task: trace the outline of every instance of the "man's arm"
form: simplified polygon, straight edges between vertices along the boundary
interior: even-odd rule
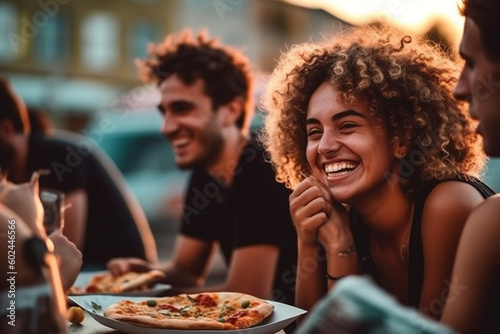
[[[193,288],[188,288],[182,291],[192,293],[214,291],[225,291],[246,293],[258,297],[266,299],[270,299],[274,280],[276,267],[279,256],[279,248],[274,245],[255,245],[239,248],[233,251],[231,264],[230,264],[226,281],[222,285],[208,286],[200,286]]]
[[[107,265],[109,271],[114,275],[120,275],[130,271],[142,272],[157,269],[163,271],[166,275],[164,282],[175,286],[184,287],[202,286],[204,283],[210,269],[208,265],[215,254],[217,247],[211,242],[182,235],[177,236],[173,255],[169,261],[154,264],[139,258],[116,258],[109,261]]]
[[[183,286],[187,287],[196,286],[203,286],[206,278],[210,269],[208,265],[215,254],[217,247],[211,242],[182,235],[178,235],[176,241],[174,252],[170,261],[153,266],[154,269],[159,269],[165,272],[166,276],[166,282],[175,286]]]
[[[87,209],[88,201],[86,192],[81,189],[77,189],[65,195],[65,204],[70,204],[71,206],[64,211],[64,218],[65,222],[64,225],[63,234],[81,250],[83,248],[86,235]]]

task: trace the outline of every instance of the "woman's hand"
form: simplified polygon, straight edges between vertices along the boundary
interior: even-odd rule
[[[324,247],[333,243],[342,242],[342,239],[349,239],[348,242],[352,242],[352,235],[350,231],[346,209],[341,204],[334,201],[328,188],[314,177],[310,176],[303,180],[290,196],[290,208],[292,219],[296,227],[298,237],[301,242],[312,244],[318,242]]]
[[[325,223],[328,217],[327,214],[331,205],[329,202],[330,198],[312,177],[308,177],[304,179],[292,193],[289,198],[290,206],[290,211],[293,222],[296,228],[299,241],[310,244],[317,243],[318,228]]]

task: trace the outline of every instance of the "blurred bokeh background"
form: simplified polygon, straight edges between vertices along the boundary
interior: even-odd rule
[[[58,126],[81,130],[94,113],[114,106],[117,99],[133,94],[133,89],[140,85],[133,60],[145,56],[148,43],[161,41],[166,34],[187,27],[197,30],[205,28],[224,43],[243,49],[254,65],[255,71],[261,73],[270,72],[282,52],[294,44],[309,40],[318,41],[352,25],[385,21],[411,33],[425,34],[445,47],[457,47],[463,20],[458,14],[455,0],[291,0],[287,1],[271,0],[6,0],[0,0],[0,69],[4,75],[8,75],[27,103],[46,109]],[[134,96],[137,104],[140,97]]]
[[[456,52],[462,32],[463,18],[457,13],[458,0],[168,0],[0,0],[0,74],[9,78],[28,106],[44,109],[55,127],[81,132],[105,150],[120,168],[133,192],[143,207],[157,236],[163,236],[162,231],[171,236],[177,227],[184,186],[189,174],[177,170],[172,159],[169,146],[160,134],[161,118],[155,110],[159,96],[153,87],[141,84],[133,60],[146,56],[147,44],[161,41],[166,34],[189,27],[195,31],[205,28],[224,43],[242,49],[252,62],[257,80],[255,94],[257,101],[265,88],[266,75],[272,70],[281,53],[294,44],[306,41],[319,41],[353,25],[386,22],[412,34],[425,35],[450,52]],[[485,173],[487,182],[500,191],[500,162],[492,161]],[[258,127],[263,111],[258,108],[254,125]]]

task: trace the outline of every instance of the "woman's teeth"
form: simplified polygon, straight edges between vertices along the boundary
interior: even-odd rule
[[[356,168],[356,165],[352,163],[347,162],[343,162],[341,163],[334,163],[325,165],[325,171],[327,174],[334,173],[348,172]]]

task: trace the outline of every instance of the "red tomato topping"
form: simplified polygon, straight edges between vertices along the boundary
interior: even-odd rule
[[[90,293],[97,292],[98,290],[96,286],[94,285],[91,285],[87,286],[85,290],[86,290],[86,292]]]
[[[232,324],[236,324],[235,323],[239,318],[247,315],[248,313],[248,311],[238,311],[231,315],[226,321]]]
[[[160,304],[162,305],[158,305],[158,308],[167,310],[173,312],[179,312],[179,309],[172,305],[168,304]]]
[[[199,294],[195,299],[197,303],[198,304],[202,306],[209,306],[207,307],[213,306],[217,306],[217,303],[208,295],[203,294]]]

